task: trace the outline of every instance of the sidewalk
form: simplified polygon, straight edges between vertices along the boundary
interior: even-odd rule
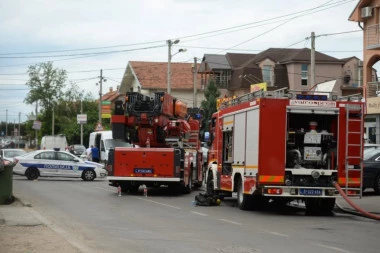
[[[48,253],[54,252],[55,253],[77,253],[82,252],[77,249],[53,230],[48,224],[44,224],[44,222],[35,215],[30,204],[25,203],[21,200],[16,198],[15,202],[9,205],[0,205],[0,242],[1,252],[16,252],[31,253],[35,252]]]

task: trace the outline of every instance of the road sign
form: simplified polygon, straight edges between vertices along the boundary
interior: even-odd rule
[[[33,124],[32,128],[36,130],[40,130],[41,128],[41,123],[42,125],[41,121],[35,120],[33,123]]]
[[[109,113],[102,113],[102,118],[111,118],[111,114]]]
[[[102,101],[102,105],[111,105],[111,101],[107,100],[103,100],[105,101]]]
[[[86,124],[87,122],[87,114],[77,114],[77,123],[80,124]]]
[[[95,131],[103,131],[104,129],[101,123],[99,122],[98,122],[95,128]]]

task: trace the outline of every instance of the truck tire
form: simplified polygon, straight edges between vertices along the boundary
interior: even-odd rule
[[[335,206],[335,198],[309,198],[308,200],[307,198],[305,202],[307,214],[317,215],[324,214],[331,214]]]
[[[29,167],[25,173],[26,176],[28,180],[35,180],[40,176],[39,171],[37,168],[31,167],[30,169]]]
[[[121,191],[124,192],[137,193],[139,189],[140,185],[138,184],[132,184],[129,182],[122,182],[124,183],[120,183]]]
[[[238,207],[242,210],[251,210],[253,206],[253,203],[252,198],[250,195],[246,194],[244,194],[243,183],[241,177],[238,181],[237,196],[237,201]]]
[[[380,193],[380,175],[378,175],[375,180],[374,182],[374,186],[373,186],[375,193],[375,194],[379,195]]]

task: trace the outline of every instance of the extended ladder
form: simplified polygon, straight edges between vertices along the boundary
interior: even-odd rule
[[[362,198],[363,168],[363,133],[364,129],[363,124],[363,104],[346,104],[346,148],[345,152],[346,156],[345,163],[345,184],[344,191],[347,196]],[[359,172],[359,179],[357,176]],[[352,186],[353,183],[356,186]]]

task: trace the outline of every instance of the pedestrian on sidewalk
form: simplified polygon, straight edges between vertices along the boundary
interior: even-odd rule
[[[87,147],[86,154],[88,161],[92,161],[92,158],[91,151],[93,147],[93,145],[91,145],[88,149]]]
[[[95,145],[94,145],[91,150],[92,157],[92,161],[94,162],[98,162],[100,161],[99,150],[97,146]]]

